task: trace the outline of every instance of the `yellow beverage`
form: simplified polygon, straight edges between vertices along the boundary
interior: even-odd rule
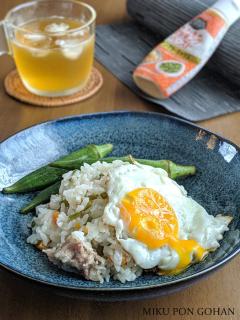
[[[33,93],[49,96],[60,96],[70,94],[82,88],[86,83],[90,74],[93,62],[94,50],[94,37],[89,28],[78,29],[84,24],[77,20],[59,17],[46,18],[34,20],[26,23],[16,32],[14,40],[10,41],[16,65],[19,73],[26,87]]]

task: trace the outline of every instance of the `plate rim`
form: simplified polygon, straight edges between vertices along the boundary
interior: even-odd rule
[[[78,291],[114,292],[129,291],[134,291],[151,289],[158,288],[162,288],[181,283],[183,283],[196,278],[207,274],[217,269],[225,264],[236,256],[240,253],[240,243],[237,247],[222,260],[215,264],[203,270],[183,278],[178,279],[170,281],[166,283],[158,283],[149,285],[130,287],[121,288],[121,287],[114,288],[108,287],[80,287],[69,285],[59,284],[52,282],[35,278],[15,269],[8,265],[3,263],[0,260],[0,269],[7,271],[21,277],[21,278],[45,285],[49,287],[53,287],[63,289]],[[133,116],[136,115],[146,115],[156,117],[169,119],[173,121],[179,122],[199,130],[202,130],[209,134],[216,136],[218,139],[228,143],[234,147],[240,152],[240,146],[239,146],[230,140],[222,136],[196,124],[184,119],[174,116],[166,114],[159,112],[143,111],[129,110],[116,110],[118,111],[113,111],[90,113],[73,115],[69,116],[61,117],[51,120],[47,120],[27,127],[12,134],[0,142],[0,146],[17,135],[31,129],[45,125],[52,124],[63,121],[67,120],[80,119],[78,120],[96,117],[113,116],[119,116],[129,114]]]

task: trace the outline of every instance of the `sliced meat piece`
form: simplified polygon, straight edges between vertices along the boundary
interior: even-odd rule
[[[104,263],[106,263],[105,259],[98,255],[96,251],[92,248],[91,244],[75,236],[71,235],[66,240],[64,243],[54,248],[45,250],[44,251],[47,255],[50,261],[57,265],[63,269],[69,271],[79,272],[86,279],[94,281],[98,281],[102,282],[109,279],[109,275]]]

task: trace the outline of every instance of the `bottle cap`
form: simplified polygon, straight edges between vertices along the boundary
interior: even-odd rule
[[[226,19],[228,24],[231,25],[237,21],[239,19],[240,15],[240,0],[219,0],[211,7],[214,9],[220,12]]]

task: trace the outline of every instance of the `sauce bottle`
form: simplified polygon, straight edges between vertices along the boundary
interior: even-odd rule
[[[137,86],[144,92],[153,97],[160,99],[166,99],[182,87],[196,75],[207,62],[214,52],[231,25],[240,17],[240,0],[219,0],[211,7],[201,13],[183,26],[158,45],[147,55],[143,61],[135,70],[133,74],[133,78]]]

